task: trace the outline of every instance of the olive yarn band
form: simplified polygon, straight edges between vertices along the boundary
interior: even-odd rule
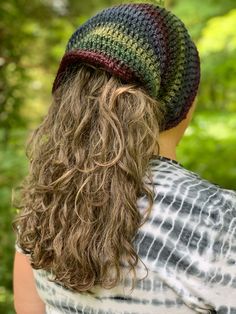
[[[198,51],[183,22],[172,13],[166,9],[153,4],[143,3],[133,3],[113,6],[102,10],[78,28],[71,36],[67,44],[65,53],[61,61],[52,89],[52,93],[63,83],[68,74],[68,69],[75,68],[80,62],[84,62],[100,66],[112,74],[121,78],[126,82],[141,82],[149,94],[151,96],[164,104],[166,110],[165,119],[165,130],[172,128],[185,118],[196,96],[200,79],[200,63]]]

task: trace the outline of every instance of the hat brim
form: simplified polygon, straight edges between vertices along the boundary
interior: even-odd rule
[[[57,88],[66,80],[70,71],[77,67],[81,62],[85,62],[93,65],[101,67],[108,72],[128,82],[135,81],[139,81],[139,79],[135,73],[126,65],[120,60],[113,58],[107,54],[95,51],[91,51],[79,49],[77,50],[65,53],[60,63],[52,88],[52,93],[54,93]]]

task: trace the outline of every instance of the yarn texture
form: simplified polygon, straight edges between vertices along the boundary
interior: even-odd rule
[[[138,82],[143,85],[148,94],[163,104],[166,110],[164,130],[172,128],[185,118],[196,96],[200,80],[200,61],[198,51],[183,22],[171,12],[164,8],[157,5],[145,3],[133,3],[113,6],[99,12],[84,23],[73,33],[68,42],[52,87],[52,94],[66,79],[71,69],[75,69],[80,62],[84,62],[98,66],[127,82]]]

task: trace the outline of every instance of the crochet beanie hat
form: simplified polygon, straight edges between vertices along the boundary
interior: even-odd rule
[[[102,10],[82,25],[73,33],[68,42],[55,79],[52,88],[52,94],[66,79],[70,68],[75,68],[80,62],[84,62],[96,65],[127,82],[141,82],[148,94],[163,104],[165,108],[165,131],[175,126],[186,117],[188,111],[192,104],[197,93],[200,79],[200,62],[197,49],[182,21],[169,11],[157,5],[145,3],[133,3],[113,6]]]

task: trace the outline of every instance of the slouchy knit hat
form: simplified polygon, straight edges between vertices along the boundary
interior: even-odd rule
[[[165,131],[175,126],[186,117],[188,111],[192,104],[197,93],[200,79],[200,61],[197,49],[182,21],[171,12],[157,5],[145,3],[133,3],[113,6],[102,10],[88,20],[73,33],[68,42],[52,87],[52,93],[64,82],[68,75],[68,68],[75,68],[81,61],[98,66],[127,82],[141,82],[148,94],[163,104],[165,108]]]

